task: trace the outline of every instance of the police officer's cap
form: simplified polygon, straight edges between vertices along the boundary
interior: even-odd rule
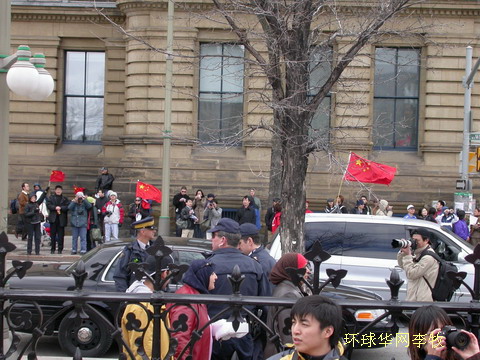
[[[258,235],[258,231],[257,226],[251,223],[244,223],[240,225],[239,229],[242,237],[245,237]]]
[[[132,229],[138,229],[136,230],[145,229],[149,229],[156,230],[157,228],[158,227],[154,226],[154,218],[150,216],[140,220],[136,221],[131,224]]]

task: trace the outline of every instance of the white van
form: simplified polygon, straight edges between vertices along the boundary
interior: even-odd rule
[[[312,244],[316,241],[320,241],[323,249],[332,257],[321,265],[321,278],[327,278],[325,271],[328,268],[349,270],[341,284],[363,288],[378,294],[385,299],[390,299],[390,291],[385,281],[390,277],[391,269],[396,268],[400,271],[400,276],[405,282],[400,291],[400,299],[404,299],[406,295],[406,280],[405,273],[398,266],[396,258],[399,249],[394,249],[391,245],[392,239],[409,239],[412,230],[423,228],[428,230],[432,235],[431,239],[435,251],[443,258],[454,263],[460,271],[467,271],[466,283],[473,288],[474,274],[474,266],[465,261],[465,256],[473,252],[473,247],[448,229],[428,221],[407,219],[381,216],[338,214],[320,214],[314,213],[305,215],[305,223],[304,234],[305,244]],[[270,249],[270,254],[277,260],[281,257],[282,253],[279,234],[277,232]],[[472,299],[466,287],[461,286],[451,301],[458,301],[467,302]]]

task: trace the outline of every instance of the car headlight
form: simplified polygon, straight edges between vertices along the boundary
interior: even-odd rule
[[[382,309],[375,309],[373,310],[357,310],[354,315],[356,320],[357,321],[370,322],[383,315],[386,312]]]

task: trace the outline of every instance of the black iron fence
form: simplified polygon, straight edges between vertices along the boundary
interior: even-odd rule
[[[0,359],[13,358],[14,352],[19,360],[26,353],[29,359],[35,359],[38,341],[43,335],[56,328],[59,320],[70,325],[59,331],[66,331],[65,336],[75,336],[77,346],[72,351],[74,359],[81,359],[99,344],[90,341],[93,337],[108,347],[112,341],[118,343],[119,359],[171,359],[175,351],[184,354],[190,352],[205,330],[212,323],[229,313],[228,320],[236,331],[242,322],[248,321],[251,325],[262,330],[279,351],[283,348],[279,335],[267,326],[254,310],[259,307],[278,306],[289,308],[294,305],[295,299],[267,297],[253,297],[240,295],[240,285],[243,278],[237,267],[231,275],[232,295],[189,295],[161,292],[161,287],[171,278],[180,278],[186,267],[171,264],[169,277],[161,280],[160,275],[150,279],[155,283],[155,292],[131,294],[87,291],[82,288],[87,275],[81,260],[72,275],[75,280],[75,289],[71,291],[38,291],[9,289],[7,284],[11,276],[23,277],[31,266],[31,262],[13,261],[13,270],[6,275],[5,266],[6,255],[15,249],[15,245],[8,242],[8,237],[4,233],[0,235],[0,280],[1,334],[5,323],[13,341],[7,349],[0,341]],[[344,339],[350,356],[354,348],[384,346],[396,341],[395,336],[399,337],[399,326],[403,318],[426,303],[398,301],[398,293],[403,282],[394,270],[388,282],[391,292],[391,299],[387,301],[367,299],[363,300],[337,299],[337,303],[342,307],[345,317]],[[465,259],[475,267],[474,290],[464,283],[465,273],[450,273],[451,278],[467,287],[472,296],[472,302],[435,302],[448,313],[462,318],[464,326],[478,336],[480,323],[480,275],[480,246]],[[186,330],[186,319],[170,324],[168,318],[170,309],[166,304],[184,305],[193,309],[192,304],[223,304],[225,308],[206,323],[192,330],[191,337],[183,349],[177,349],[176,334]],[[304,270],[290,270],[293,283],[305,282],[313,294],[319,294],[327,284],[337,287],[347,271],[329,269],[327,280],[321,283],[319,279],[320,264],[330,256],[317,245],[305,255],[313,264],[313,281],[303,281]],[[357,310],[381,310],[376,318],[367,322],[360,321],[353,316]],[[161,243],[147,250],[156,258],[156,263],[159,268],[161,260],[170,250]],[[132,303],[139,304],[145,315],[143,321],[131,313],[125,313],[125,308]],[[129,346],[122,333],[122,328],[139,333],[133,346]],[[27,344],[19,348],[19,333],[28,330],[33,335]],[[141,264],[134,264],[138,278],[149,276]],[[145,349],[143,340],[148,336],[152,338],[151,349]],[[109,304],[110,312],[106,312],[103,304]],[[90,344],[91,348],[84,348],[84,344]],[[194,316],[200,315],[194,311]]]

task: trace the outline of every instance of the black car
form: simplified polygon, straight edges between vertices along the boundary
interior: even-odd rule
[[[12,289],[50,290],[54,291],[73,290],[75,286],[75,281],[71,275],[80,260],[84,262],[86,271],[88,275],[83,285],[83,289],[88,291],[111,292],[116,292],[113,276],[123,249],[131,241],[119,241],[103,244],[96,247],[72,264],[59,263],[39,264],[33,265],[22,279],[14,276],[8,281],[8,286]],[[109,331],[103,328],[101,321],[96,321],[96,315],[91,312],[89,319],[82,320],[81,324],[76,325],[67,312],[65,316],[59,318],[47,328],[45,334],[50,335],[57,332],[61,348],[70,355],[74,355],[76,347],[80,347],[83,356],[100,356],[110,349],[112,341]],[[199,239],[189,239],[163,236],[163,238],[167,246],[171,247],[175,264],[188,264],[195,259],[205,259],[211,252],[211,242]],[[33,318],[31,324],[17,331],[30,333],[40,322],[39,313],[34,308],[34,304],[18,303],[12,309],[10,319],[21,321],[24,310],[31,310]],[[44,323],[60,310],[64,308],[64,304],[60,302],[45,302],[40,304],[43,315]],[[95,307],[112,322],[118,304],[101,303],[95,302]],[[179,284],[171,284],[169,291],[174,291]]]
[[[110,332],[96,314],[87,310],[88,319],[84,319],[78,324],[69,316],[75,311],[73,305],[69,304],[69,309],[45,329],[46,336],[57,333],[61,348],[69,355],[73,355],[78,346],[82,352],[82,356],[89,357],[99,357],[109,350],[113,340]],[[82,288],[88,291],[115,292],[115,287],[113,275],[122,250],[128,241],[121,241],[101,245],[84,255],[81,259],[85,264],[85,269],[88,275]],[[14,276],[9,280],[9,288],[14,289],[23,289],[61,291],[75,289],[74,280],[71,274],[77,268],[78,261],[71,264],[55,264],[35,265],[27,271],[26,276],[21,279]],[[212,242],[199,239],[188,239],[163,237],[166,244],[173,250],[172,254],[176,264],[187,264],[196,259],[203,259],[211,253],[209,249]],[[336,289],[331,286],[325,288],[322,294],[337,300],[350,299],[374,301],[381,300],[381,297],[368,291],[341,285]],[[360,329],[373,319],[379,315],[379,310],[370,310],[354,312],[344,308],[344,318],[346,325],[346,332],[353,333]],[[34,328],[40,325],[39,311],[35,309],[35,305],[20,302],[15,304],[10,313],[10,317],[14,323],[20,323],[24,317],[24,310],[30,310],[32,314],[32,320],[30,326],[24,326],[16,331],[31,333]],[[61,302],[45,301],[39,304],[43,317],[43,324],[60,311],[64,310],[66,305]],[[96,302],[91,304],[113,323],[118,304]],[[374,327],[373,332],[377,333],[389,331],[384,327],[388,324],[384,321]]]

